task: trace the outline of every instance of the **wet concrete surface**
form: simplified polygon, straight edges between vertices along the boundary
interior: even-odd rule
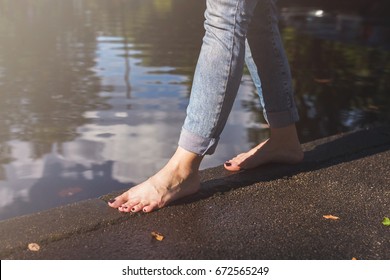
[[[149,214],[123,214],[106,206],[106,201],[115,194],[70,205],[27,216],[20,217],[0,222],[0,259],[347,259],[390,259],[390,228],[381,223],[384,217],[390,217],[390,127],[381,127],[330,137],[305,144],[305,161],[298,165],[267,165],[253,170],[230,174],[220,166],[202,172],[202,188],[201,193]],[[36,252],[27,249],[27,245],[34,242],[40,244],[40,250]],[[154,231],[160,232],[165,238],[161,241],[155,240],[150,233]],[[339,220],[330,220],[322,217],[329,214],[337,216]]]

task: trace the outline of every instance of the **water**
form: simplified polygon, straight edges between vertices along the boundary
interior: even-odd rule
[[[175,150],[189,97],[193,73],[201,43],[204,1],[156,0],[84,0],[66,1],[60,0],[22,1],[0,0],[0,219],[6,219],[101,195],[131,186],[149,177],[166,162]],[[298,125],[301,141],[306,141],[375,124],[388,122],[390,56],[389,51],[389,26],[387,22],[375,21],[367,22],[367,18],[345,8],[336,14],[333,6],[320,12],[322,6],[308,7],[294,5],[294,1],[288,1],[289,7],[281,1],[283,22],[281,30],[291,64],[301,121]],[[258,110],[259,106],[255,90],[249,76],[245,74],[233,110],[215,155],[205,158],[201,168],[216,166],[238,153],[248,149],[268,136],[267,126]]]

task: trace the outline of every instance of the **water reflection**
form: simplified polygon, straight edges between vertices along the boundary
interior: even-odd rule
[[[281,12],[283,36],[293,71],[296,92],[302,120],[299,124],[299,128],[302,140],[311,139],[311,134],[320,137],[379,123],[386,123],[389,119],[388,108],[390,104],[389,95],[390,85],[388,78],[390,71],[390,27],[388,17],[380,14],[378,8],[389,4],[384,1],[375,1],[370,3],[361,1],[352,7],[342,5],[330,7],[317,1],[317,7],[303,5],[298,7],[286,5]],[[366,10],[361,9],[366,6]]]
[[[116,189],[121,189],[145,179],[162,166],[174,151],[185,114],[193,70],[202,35],[201,20],[203,12],[189,20],[175,10],[203,9],[203,5],[196,2],[187,6],[178,1],[52,1],[27,2],[23,5],[9,1],[1,1],[2,30],[0,44],[1,74],[0,78],[1,108],[1,130],[0,215],[2,219],[104,194]],[[225,160],[228,140],[222,143],[220,156],[205,162],[204,167],[210,166]],[[231,127],[235,127],[251,113],[245,112],[232,117]],[[196,27],[189,39],[182,36]],[[251,84],[247,84],[245,92],[252,92]],[[189,24],[178,27],[177,22]],[[243,135],[246,127],[240,127]],[[159,30],[168,30],[162,35]]]
[[[281,10],[280,17],[283,24],[287,26],[293,27],[301,32],[320,38],[328,40],[335,40],[348,43],[357,43],[361,45],[378,46],[388,48],[390,47],[390,20],[387,13],[390,9],[390,2],[382,0],[380,1],[366,1],[352,5],[328,5],[319,1],[316,4],[312,2],[308,5],[294,6],[294,1],[286,2]]]
[[[90,0],[68,1],[56,0],[22,1],[0,0],[0,219],[28,213],[87,198],[94,197],[132,185],[145,179],[160,168],[174,151],[185,115],[195,65],[201,42],[204,1],[158,0]],[[282,10],[282,34],[291,63],[297,99],[302,120],[299,124],[300,138],[305,141],[371,124],[388,121],[389,89],[388,75],[390,71],[386,25],[375,24],[382,30],[364,41],[357,35],[366,21],[345,16],[349,9],[338,12],[317,0],[316,7],[297,6],[296,1],[280,1]],[[266,137],[268,133],[259,108],[258,100],[250,78],[245,75],[233,110],[215,155],[205,160],[203,168],[219,164],[237,153],[247,149]]]

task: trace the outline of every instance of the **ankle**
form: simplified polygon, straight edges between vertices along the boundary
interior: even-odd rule
[[[280,128],[271,128],[270,131],[270,139],[272,142],[284,144],[289,144],[295,146],[300,145],[300,143],[295,125],[296,124],[293,124],[288,126]]]
[[[199,169],[203,156],[200,156],[194,153],[188,151],[180,147],[178,147],[178,148],[173,156],[172,156],[167,165],[174,169],[176,171],[182,173],[189,173],[187,174],[197,173]]]

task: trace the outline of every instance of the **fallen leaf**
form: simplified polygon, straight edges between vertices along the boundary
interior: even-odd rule
[[[339,217],[332,215],[324,215],[323,218],[332,220],[336,220],[341,219]]]
[[[151,234],[156,240],[161,241],[164,239],[164,236],[160,233],[154,231],[152,232],[151,233]]]
[[[28,244],[28,249],[31,251],[38,251],[40,250],[40,246],[36,243],[32,243]]]
[[[390,218],[386,217],[385,216],[382,222],[382,224],[386,226],[390,226]]]

